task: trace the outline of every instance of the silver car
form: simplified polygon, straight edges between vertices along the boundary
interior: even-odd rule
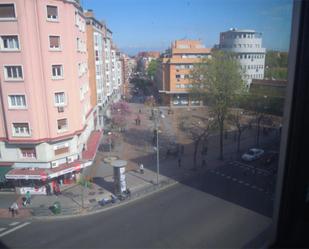
[[[246,153],[241,156],[242,160],[247,161],[253,161],[258,159],[261,158],[264,153],[264,150],[256,148],[253,148],[249,149]]]

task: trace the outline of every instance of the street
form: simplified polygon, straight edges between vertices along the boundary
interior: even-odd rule
[[[184,248],[239,247],[243,247],[266,229],[270,223],[270,219],[253,211],[223,199],[218,195],[209,194],[216,186],[221,185],[221,191],[231,194],[238,191],[238,196],[245,198],[252,196],[256,203],[267,200],[268,196],[246,187],[220,177],[214,176],[210,172],[205,175],[192,179],[185,184],[179,184],[140,200],[102,213],[84,217],[70,219],[43,221],[34,221],[17,230],[2,237],[3,248],[31,248]],[[198,185],[202,186],[207,191],[201,191]]]

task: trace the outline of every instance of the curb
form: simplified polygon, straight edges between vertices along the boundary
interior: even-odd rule
[[[28,218],[28,220],[57,220],[73,218],[77,218],[87,216],[104,212],[115,208],[124,206],[133,202],[149,196],[151,195],[159,192],[175,185],[180,183],[177,181],[175,181],[171,183],[161,187],[155,190],[150,192],[125,201],[115,205],[115,204],[109,207],[104,208],[92,211],[86,211],[75,214],[68,215],[52,216],[33,216]]]

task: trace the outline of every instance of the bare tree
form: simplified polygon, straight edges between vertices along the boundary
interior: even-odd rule
[[[207,139],[209,135],[214,128],[214,123],[213,118],[206,118],[197,116],[193,116],[189,118],[185,116],[184,116],[180,118],[179,126],[180,130],[184,132],[187,136],[188,138],[192,140],[194,144],[193,163],[194,168],[196,168],[197,164],[197,155],[200,143],[203,141],[207,141]]]
[[[228,118],[232,125],[236,127],[237,135],[237,152],[240,152],[240,145],[241,137],[244,131],[250,127],[253,121],[252,119],[248,120],[249,119],[245,117],[243,111],[241,110],[237,110],[229,114]]]

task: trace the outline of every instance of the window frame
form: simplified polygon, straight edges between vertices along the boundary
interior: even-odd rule
[[[24,69],[22,64],[4,64],[3,67],[4,80],[10,82],[17,82],[24,81]],[[6,67],[14,67],[14,66],[18,67],[19,66],[21,67],[22,73],[22,78],[8,78],[8,76],[7,72]]]
[[[12,122],[12,136],[15,137],[30,137],[32,136],[30,123],[26,121],[25,122],[19,121],[17,122]],[[15,130],[14,124],[28,124],[28,126],[29,134],[16,135]]]
[[[46,20],[50,22],[59,22],[59,7],[60,6],[56,5],[47,4],[45,9],[46,9]],[[50,18],[48,18],[48,9],[49,5],[51,7],[56,7],[57,9],[57,17],[56,19]]]
[[[57,134],[58,133],[63,133],[68,131],[69,129],[68,130],[69,125],[68,118],[66,117],[61,117],[63,118],[56,119]],[[66,128],[64,129],[59,129],[58,126],[58,121],[60,121],[61,120],[66,120]]]
[[[56,64],[52,64],[51,67],[51,74],[52,80],[59,80],[64,79],[64,65],[61,63],[54,63]],[[61,66],[61,76],[54,76],[53,73],[53,66]]]
[[[11,93],[9,94],[8,95],[8,109],[11,110],[18,110],[22,109],[23,110],[28,109],[27,100],[26,94],[22,93]],[[25,106],[15,106],[11,105],[11,100],[10,96],[24,96],[25,100]]]
[[[35,147],[33,148],[19,148],[20,152],[20,158],[25,159],[36,159],[37,157],[36,149]],[[23,150],[29,150],[32,149],[34,150],[34,152],[31,157],[25,156],[23,156]]]
[[[60,35],[56,34],[49,34],[48,37],[49,50],[52,51],[60,51],[62,50],[61,37]],[[50,46],[50,38],[52,37],[59,37],[59,48],[54,48]]]
[[[54,98],[54,106],[57,107],[62,107],[67,106],[67,95],[65,91],[56,91],[53,96]],[[64,103],[56,103],[56,94],[59,93],[64,93]]]
[[[0,21],[12,21],[17,20],[18,15],[17,17],[16,3],[14,2],[2,2],[4,3],[0,3],[0,5],[12,4],[14,5],[14,9],[15,17],[13,18],[1,18],[0,16]]]
[[[19,34],[1,34],[0,37],[0,52],[17,52],[21,51],[21,45],[20,38]],[[4,46],[2,36],[17,36],[18,42],[18,44],[19,48],[17,49],[10,49],[4,48]]]

